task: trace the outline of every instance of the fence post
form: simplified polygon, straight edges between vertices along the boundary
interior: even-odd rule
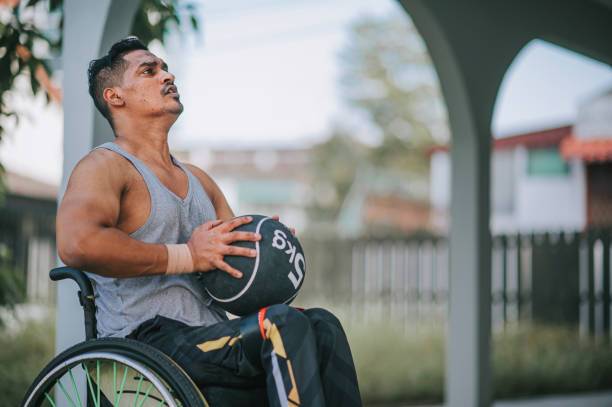
[[[516,274],[517,282],[516,293],[517,319],[520,321],[522,318],[524,313],[523,306],[523,290],[522,267],[522,242],[523,236],[519,233],[517,233],[516,238]]]
[[[610,248],[610,229],[606,228],[603,232],[601,238],[603,246],[603,271],[602,298],[602,304],[603,310],[602,314],[603,318],[603,331],[602,333],[605,341],[610,342]]]
[[[351,278],[352,282],[351,307],[352,321],[358,321],[363,320],[366,295],[366,285],[365,246],[362,240],[353,240],[352,257],[352,263]]]
[[[507,292],[508,285],[507,282],[508,277],[507,262],[507,256],[508,244],[506,235],[502,235],[501,246],[502,254],[502,306],[503,326],[505,327],[508,321],[507,308],[508,297]]]
[[[588,332],[590,336],[593,336],[595,332],[595,313],[594,272],[594,253],[593,249],[594,247],[595,237],[592,231],[587,232],[587,251],[588,267],[587,271],[588,285]]]
[[[532,299],[533,287],[533,250],[535,238],[534,234],[532,233],[522,237],[520,243],[520,257],[519,255],[520,267],[521,303],[521,313],[519,317],[521,319],[530,318],[528,319],[533,319],[533,303]]]

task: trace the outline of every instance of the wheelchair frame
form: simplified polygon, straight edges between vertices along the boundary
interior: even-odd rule
[[[67,267],[61,267],[50,270],[50,278],[54,281],[70,279],[76,282],[79,287],[78,297],[84,313],[85,341],[77,344],[56,356],[41,372],[31,385],[22,402],[22,407],[57,406],[52,398],[64,395],[67,405],[83,407],[72,369],[81,369],[85,372],[86,382],[86,398],[85,402],[87,407],[117,407],[127,405],[138,407],[160,406],[183,407],[211,407],[207,399],[214,402],[214,407],[234,405],[267,405],[267,398],[263,388],[241,389],[218,386],[206,387],[207,393],[206,398],[188,375],[179,365],[162,352],[144,343],[124,338],[97,338],[94,291],[91,282],[84,272]],[[243,336],[259,335],[258,327],[247,318],[243,328]],[[69,394],[71,388],[74,398]],[[70,387],[67,391],[65,383]]]
[[[97,338],[94,294],[91,282],[83,272],[67,267],[61,267],[50,270],[50,278],[55,281],[72,278],[79,286],[78,297],[84,312],[86,341],[77,344],[56,356],[40,373],[31,385],[22,402],[23,407],[56,406],[54,399],[64,397],[65,405],[101,407],[132,405],[139,407],[159,406],[184,407],[209,407],[208,403],[197,387],[181,367],[160,351],[144,343],[124,338]],[[86,395],[82,398],[74,376],[84,373],[86,382],[85,387]]]

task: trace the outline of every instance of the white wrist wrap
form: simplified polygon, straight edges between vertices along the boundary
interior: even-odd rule
[[[189,273],[193,271],[194,267],[190,249],[187,244],[166,244],[168,255],[167,269],[165,274],[169,275],[185,273]]]

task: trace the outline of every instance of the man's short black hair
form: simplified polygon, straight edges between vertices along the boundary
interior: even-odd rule
[[[96,107],[109,122],[113,126],[110,110],[103,94],[105,88],[121,85],[123,75],[127,67],[127,64],[123,57],[126,53],[136,50],[149,50],[137,37],[129,37],[115,43],[110,49],[108,54],[98,59],[92,60],[89,64],[88,70],[89,92],[93,100]]]

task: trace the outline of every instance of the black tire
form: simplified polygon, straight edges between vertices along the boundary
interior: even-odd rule
[[[101,338],[80,343],[68,349],[57,356],[45,367],[31,385],[22,403],[22,407],[33,407],[54,406],[49,400],[53,398],[53,392],[77,405],[85,406],[95,399],[98,406],[112,405],[117,401],[120,406],[125,405],[123,397],[130,398],[130,406],[134,398],[141,402],[140,397],[144,400],[151,400],[153,405],[159,405],[164,400],[163,406],[202,407],[209,407],[208,403],[188,376],[175,362],[158,350],[146,344],[129,339],[115,338]],[[76,389],[73,372],[82,374],[87,371],[86,395]],[[126,382],[130,384],[138,385],[135,391],[124,387]],[[113,389],[108,385],[111,367],[113,371],[112,381]],[[124,371],[117,376],[117,366]],[[66,384],[72,385],[72,389],[66,390]]]

